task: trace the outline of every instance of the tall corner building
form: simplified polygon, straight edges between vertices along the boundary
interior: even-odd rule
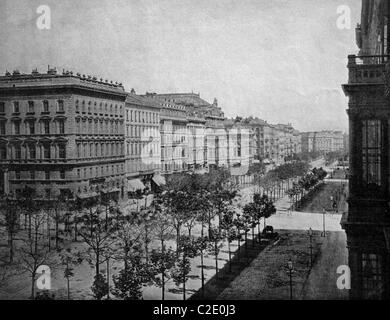
[[[54,199],[62,194],[68,198],[88,198],[103,193],[116,198],[123,197],[126,191],[124,147],[125,138],[124,131],[124,117],[126,94],[122,85],[93,77],[65,71],[60,74],[54,69],[49,68],[47,73],[40,73],[36,70],[29,74],[23,74],[17,71],[0,76],[0,195],[16,197],[26,188],[33,189],[37,199]]]
[[[364,0],[362,7],[361,24],[356,27],[356,41],[360,51],[358,55],[349,55],[348,60],[349,78],[348,83],[343,85],[343,89],[349,100],[347,113],[349,118],[349,146],[350,152],[349,207],[348,213],[343,215],[341,223],[347,234],[347,243],[349,254],[349,264],[351,271],[351,283],[350,298],[355,299],[389,299],[390,287],[389,271],[390,259],[390,190],[389,186],[390,174],[389,144],[390,124],[390,90],[389,29],[389,0]]]

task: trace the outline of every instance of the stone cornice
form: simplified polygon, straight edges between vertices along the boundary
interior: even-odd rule
[[[11,87],[0,87],[0,97],[4,97],[11,96],[11,97],[24,95],[26,96],[39,95],[43,96],[61,94],[77,94],[95,97],[109,98],[115,100],[119,101],[124,102],[126,98],[126,92],[118,92],[90,87],[74,84],[65,84],[63,85],[45,85],[41,86]]]

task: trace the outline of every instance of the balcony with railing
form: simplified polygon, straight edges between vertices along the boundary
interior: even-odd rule
[[[385,82],[385,76],[386,64],[388,64],[390,60],[390,55],[367,55],[363,56],[349,55],[348,58],[349,80],[349,84],[380,84]]]

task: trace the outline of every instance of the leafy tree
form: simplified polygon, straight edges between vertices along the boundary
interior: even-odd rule
[[[176,232],[176,250],[179,255],[180,240],[181,238],[181,230],[184,224],[190,219],[192,215],[191,209],[191,196],[187,192],[183,191],[177,191],[171,190],[162,194],[162,200],[165,207],[170,217],[171,222]]]
[[[104,274],[99,273],[94,276],[94,280],[93,284],[91,288],[94,298],[98,300],[102,300],[103,298],[104,297],[108,295],[109,291],[108,284],[106,278]]]
[[[223,245],[222,242],[223,238],[224,240],[223,230],[222,228],[218,228],[212,227],[210,231],[209,244],[210,242],[209,251],[215,258],[215,264],[216,278],[218,279],[219,275],[218,260],[218,256]]]
[[[233,201],[238,195],[237,185],[232,184],[230,172],[226,170],[228,169],[222,168],[211,170],[208,176],[208,188],[210,195],[210,200],[212,205],[215,209],[215,215],[218,216],[219,225],[219,229],[221,229],[221,224],[222,216],[226,206],[231,205]],[[210,215],[209,216],[209,230],[211,230],[211,221],[214,216]],[[212,212],[209,210],[209,215]],[[211,234],[208,235],[211,237]]]
[[[80,218],[81,226],[78,231],[83,241],[87,245],[86,256],[86,260],[95,267],[95,281],[101,281],[98,277],[100,273],[100,264],[105,262],[109,256],[110,248],[116,240],[114,236],[117,229],[117,225],[113,223],[112,217],[109,217],[107,227],[106,224],[106,220],[97,201],[90,200],[88,211],[83,214]]]
[[[120,270],[119,274],[113,277],[114,285],[113,294],[118,297],[125,300],[142,300],[142,288],[144,284],[148,283],[153,280],[153,275],[150,264],[142,261],[142,259],[139,255],[135,255],[131,260],[126,269]]]
[[[183,300],[186,300],[186,284],[191,268],[190,259],[196,257],[199,252],[199,241],[187,236],[182,236],[179,242],[178,253],[178,257],[176,265],[172,273],[172,277],[178,287],[181,283],[183,286],[182,293],[183,291]]]
[[[248,232],[249,232],[252,225],[252,219],[251,215],[246,212],[245,213],[245,209],[244,212],[238,216],[239,221],[240,229],[243,233],[244,237],[245,252],[245,256],[248,263],[248,236],[247,238]]]
[[[67,249],[61,250],[59,251],[60,263],[65,267],[64,272],[64,278],[66,279],[67,285],[67,299],[70,300],[70,279],[75,276],[74,275],[74,267],[79,265],[82,263],[83,259],[80,253],[80,252],[75,251],[70,248],[65,248]]]
[[[156,272],[154,279],[154,283],[162,289],[162,300],[165,300],[165,284],[172,276],[171,272],[177,261],[176,252],[170,248],[166,249],[164,244],[160,250],[152,250],[150,259],[153,267]]]
[[[202,296],[204,297],[205,274],[204,273],[204,254],[208,246],[209,238],[205,236],[205,226],[210,220],[210,214],[209,214],[212,210],[212,203],[210,200],[210,195],[211,193],[207,190],[201,190],[194,195],[193,202],[194,212],[195,212],[194,216],[196,216],[197,222],[200,222],[201,226],[201,236],[198,238],[200,254],[201,262],[200,266],[201,270],[201,284]]]
[[[235,212],[231,209],[233,208],[228,208],[228,209],[224,211],[222,218],[222,229],[224,233],[228,243],[229,270],[230,274],[232,270],[231,253],[231,245],[232,241],[237,240],[238,240],[238,236],[237,234],[234,216]]]
[[[150,234],[152,233],[152,229],[154,225],[155,217],[154,218],[155,212],[153,208],[149,208],[147,209],[145,208],[140,211],[138,216],[139,220],[139,225],[144,227],[144,232],[144,240],[143,238],[145,257],[147,263],[149,260],[149,245],[151,241]]]
[[[244,225],[245,225],[241,216],[241,214],[236,214],[235,219],[234,217],[233,223],[236,229],[236,239],[238,243],[238,261],[240,261],[241,249],[242,231],[244,229]]]
[[[109,254],[113,259],[122,261],[124,265],[124,269],[127,271],[133,257],[138,255],[141,256],[144,254],[143,243],[143,229],[138,215],[135,211],[125,216],[121,219],[117,229],[115,240],[111,246],[111,250],[112,254]]]
[[[264,228],[266,225],[266,219],[270,217],[274,214],[276,213],[276,209],[274,205],[272,200],[271,200],[266,196],[262,198],[262,202],[264,207],[262,217],[263,215],[264,221]]]
[[[258,228],[258,240],[260,243],[260,220],[262,216],[263,212],[263,198],[267,196],[264,195],[263,197],[260,194],[256,193],[253,197],[253,201],[252,202],[245,205],[243,209],[243,214],[247,217],[248,223],[249,225],[252,230],[252,235],[253,245],[254,247],[254,241],[255,237],[254,232],[256,225]]]

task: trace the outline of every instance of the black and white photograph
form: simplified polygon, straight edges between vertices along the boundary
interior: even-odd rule
[[[192,313],[205,318],[240,316],[239,301],[389,300],[390,296],[390,52],[390,0],[0,0],[0,301],[63,300],[97,301],[102,304],[128,300],[154,303],[146,312],[151,317],[189,318]]]

